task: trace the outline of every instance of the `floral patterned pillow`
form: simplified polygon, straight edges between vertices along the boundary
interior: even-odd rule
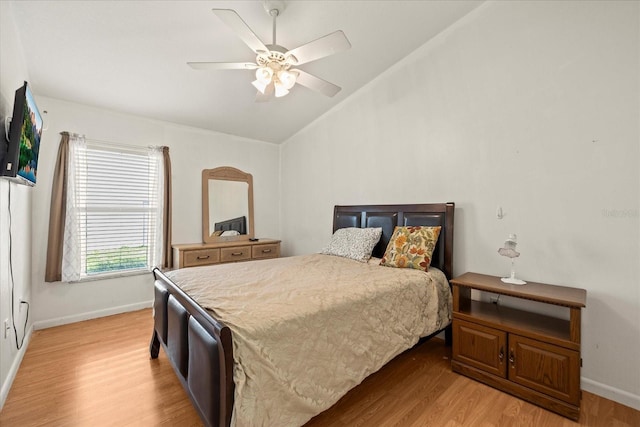
[[[441,226],[433,227],[428,227],[414,226],[402,227],[396,226],[380,264],[385,266],[401,268],[412,268],[427,271],[431,262],[431,257],[441,230]]]
[[[363,262],[367,262],[371,256],[373,249],[380,239],[382,232],[382,228],[361,228],[349,227],[336,230],[328,246],[322,250],[322,254],[334,255],[348,258]]]

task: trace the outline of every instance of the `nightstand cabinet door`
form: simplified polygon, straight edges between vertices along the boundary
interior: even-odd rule
[[[509,337],[509,379],[519,384],[576,405],[580,403],[580,365],[578,352],[520,336],[512,334]]]
[[[453,319],[453,359],[457,361],[501,377],[506,378],[507,357],[506,353],[507,349],[507,334],[499,330],[468,322],[457,319]]]

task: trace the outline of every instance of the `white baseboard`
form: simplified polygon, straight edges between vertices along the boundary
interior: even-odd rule
[[[2,385],[2,387],[0,390],[0,410],[2,410],[12,385],[27,349],[34,329],[33,330],[33,324],[27,331],[23,341],[22,346],[14,358],[13,362],[9,370],[5,381]]]
[[[38,330],[92,319],[133,311],[139,310],[152,307],[154,301],[146,301],[143,302],[104,309],[91,312],[82,313],[74,315],[39,321],[35,321],[33,325],[33,330]]]
[[[586,391],[635,409],[640,411],[640,396],[595,381],[587,378],[581,377],[581,388]]]

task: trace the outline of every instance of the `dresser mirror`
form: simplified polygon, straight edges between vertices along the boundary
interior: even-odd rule
[[[204,243],[213,243],[227,241],[246,240],[254,237],[253,198],[253,188],[252,175],[232,167],[220,167],[212,169],[204,169],[202,173],[202,226]]]

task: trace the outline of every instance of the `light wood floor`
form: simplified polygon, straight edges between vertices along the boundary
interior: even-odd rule
[[[152,327],[151,309],[133,312],[34,332],[27,352],[0,416],[0,426],[201,426],[200,422],[162,350],[157,360],[149,359],[148,344]],[[441,340],[435,339],[424,343],[401,355],[349,393],[335,405],[309,422],[306,427],[343,426],[430,426],[434,427],[479,426],[618,426],[640,426],[640,412],[586,392],[583,396],[580,423],[576,423],[481,384],[451,372],[449,360],[450,351]]]

